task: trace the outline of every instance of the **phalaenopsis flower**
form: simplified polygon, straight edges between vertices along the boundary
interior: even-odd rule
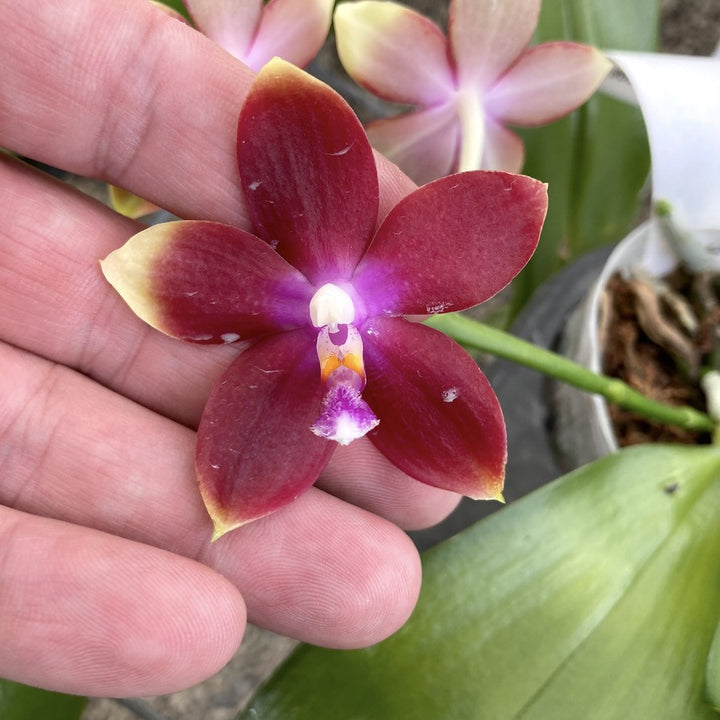
[[[237,146],[240,181],[254,233],[216,222],[180,221],[157,225],[140,232],[102,262],[104,274],[141,318],[171,336],[195,343],[249,343],[226,370],[210,394],[198,430],[196,466],[201,493],[215,525],[215,536],[276,510],[313,485],[336,447],[366,435],[379,451],[404,472],[422,482],[477,498],[498,498],[502,492],[506,454],[505,427],[497,399],[475,362],[448,337],[408,317],[468,308],[496,294],[525,265],[536,245],[547,208],[546,187],[532,178],[496,172],[472,172],[446,177],[406,195],[378,225],[378,176],[372,151],[360,122],[342,98],[324,84],[280,59],[273,59],[258,74],[239,116]]]
[[[612,65],[595,47],[569,42],[551,42],[528,47],[539,18],[541,0],[450,0],[448,36],[430,19],[398,3],[373,0],[355,1],[338,4],[334,22],[339,56],[347,72],[360,84],[387,100],[416,106],[414,110],[398,116],[372,122],[366,127],[372,145],[401,167],[414,180],[420,184],[458,170],[490,169],[519,172],[524,160],[523,142],[505,125],[538,126],[563,117],[589,99]]]

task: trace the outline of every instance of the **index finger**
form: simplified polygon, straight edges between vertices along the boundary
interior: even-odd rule
[[[182,217],[210,219],[248,227],[238,180],[235,148],[237,117],[254,75],[252,71],[195,30],[161,12],[145,0],[75,0],[65,3],[22,3],[0,0],[0,65],[4,70],[0,94],[0,144],[18,153],[79,174],[104,179],[140,195]],[[398,199],[415,186],[389,163],[381,161],[381,218]]]

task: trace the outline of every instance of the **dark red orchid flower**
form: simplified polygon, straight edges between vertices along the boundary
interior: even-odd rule
[[[405,317],[470,308],[495,294],[515,276],[535,250],[548,201],[544,184],[524,176],[482,171],[452,175],[420,188],[395,205],[375,233],[378,213],[378,179],[374,158],[363,128],[346,102],[323,83],[277,58],[260,70],[239,117],[237,149],[242,187],[255,234],[216,222],[181,221],[149,227],[102,261],[105,275],[141,319],[173,337],[200,343],[249,342],[211,391],[198,431],[196,466],[201,493],[215,525],[214,537],[281,508],[312,486],[337,445],[366,435],[393,464],[418,481],[476,498],[501,498],[506,456],[505,427],[497,399],[475,362],[447,336]]]

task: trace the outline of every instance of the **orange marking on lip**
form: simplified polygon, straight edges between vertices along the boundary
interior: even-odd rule
[[[324,360],[321,364],[321,377],[324,383],[327,380],[330,374],[343,364],[337,355],[331,355]]]
[[[352,370],[359,375],[364,384],[366,380],[364,369],[364,366],[362,357],[353,353],[347,353],[342,360],[342,364],[346,367]]]
[[[333,372],[342,366],[346,367],[356,373],[361,379],[364,385],[366,378],[362,358],[355,354],[347,354],[342,359],[335,355],[331,355],[324,360],[321,365],[321,377],[324,383]]]

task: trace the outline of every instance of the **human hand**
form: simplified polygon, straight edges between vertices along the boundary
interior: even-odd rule
[[[0,676],[67,692],[112,696],[159,694],[191,685],[218,670],[237,649],[246,620],[316,644],[350,648],[377,642],[400,626],[413,608],[421,581],[418,554],[401,529],[433,524],[452,510],[458,497],[408,479],[363,441],[339,449],[316,487],[285,508],[209,544],[212,527],[197,490],[193,465],[194,431],[209,390],[237,349],[183,344],[157,333],[138,320],[102,277],[98,262],[141,227],[102,205],[6,156],[0,160],[0,203],[5,218],[0,231],[0,493]],[[29,5],[0,0],[0,145],[43,162],[120,185],[184,217],[212,219],[247,227],[235,162],[235,122],[253,75],[205,38],[141,0],[49,0]],[[381,216],[413,186],[403,176],[381,162]]]

